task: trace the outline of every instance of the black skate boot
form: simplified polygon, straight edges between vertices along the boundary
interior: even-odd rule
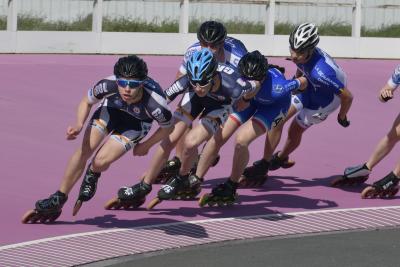
[[[252,166],[245,168],[245,169],[239,181],[239,187],[243,188],[248,187],[261,187],[266,182],[268,175],[267,176],[270,163],[264,159],[260,159],[262,160],[255,161]]]
[[[398,185],[400,180],[400,178],[396,176],[393,172],[391,172],[383,178],[372,184],[374,185],[370,186],[369,186],[362,191],[361,196],[363,198],[375,198],[379,196],[381,198],[392,198],[398,193],[399,189]]]
[[[289,160],[289,157],[281,158],[278,155],[280,151],[278,151],[273,155],[271,160],[270,163],[269,170],[274,171],[272,170],[276,170],[280,168],[284,168],[284,169],[293,167],[295,164],[295,162]]]
[[[179,198],[178,197],[178,192],[179,192],[185,188],[185,183],[187,186],[188,182],[188,175],[182,176],[178,174],[169,179],[167,183],[161,187],[157,194],[157,197],[152,200],[147,207],[148,210],[150,210],[160,203],[165,200],[170,200]]]
[[[65,204],[68,198],[63,192],[57,191],[57,192],[49,196],[49,198],[37,201],[35,204],[35,209],[29,211],[24,215],[22,219],[22,223],[36,223],[38,220],[40,223],[53,222],[61,215],[63,205]]]
[[[181,187],[180,187],[176,193],[176,196],[173,197],[173,199],[177,199],[188,200],[195,199],[197,195],[201,192],[201,185],[203,181],[203,179],[194,174],[190,174],[189,176],[183,176],[182,178],[183,182]]]
[[[79,195],[73,209],[73,217],[77,214],[83,203],[84,202],[88,201],[94,196],[96,192],[98,179],[100,178],[101,174],[102,173],[97,173],[92,171],[91,169],[91,165],[89,165],[86,172],[80,188]]]
[[[356,185],[364,183],[368,178],[371,171],[370,171],[366,165],[367,164],[362,164],[353,167],[349,167],[344,170],[344,172],[343,176],[336,177],[331,183],[331,186],[336,187],[350,185]]]
[[[114,198],[107,202],[104,208],[108,210],[111,209],[119,209],[122,207],[125,209],[133,208],[134,209],[140,207],[145,201],[146,195],[150,193],[152,189],[152,185],[146,184],[143,180],[141,182],[131,187],[123,187],[119,189],[117,198]]]
[[[155,184],[164,184],[172,177],[178,174],[181,166],[181,162],[179,158],[175,156],[174,157],[174,158],[170,160],[168,160],[156,179]]]
[[[213,188],[211,193],[210,194],[206,194],[201,197],[199,201],[199,206],[202,207],[206,205],[210,206],[211,207],[215,205],[216,203],[219,207],[224,206],[233,205],[237,198],[237,195],[236,190],[238,186],[238,183],[232,182],[230,179],[224,183],[218,185],[217,187]]]

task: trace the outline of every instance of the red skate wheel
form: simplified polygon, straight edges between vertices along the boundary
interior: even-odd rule
[[[361,197],[364,199],[368,198],[372,198],[376,196],[377,194],[375,188],[371,186],[366,187],[363,191],[362,190]]]
[[[120,209],[120,208],[122,205],[119,199],[118,198],[114,198],[110,200],[105,204],[104,208],[107,210],[110,210],[114,208],[115,209]]]
[[[22,223],[25,224],[29,222],[33,217],[37,216],[37,214],[36,210],[30,210],[26,212],[23,216],[21,220]]]
[[[150,202],[147,207],[147,210],[151,210],[152,209],[157,205],[163,201],[161,200],[157,197],[155,198],[151,201]]]
[[[76,216],[76,215],[79,211],[81,207],[83,202],[82,201],[78,199],[75,204],[73,208],[73,212],[72,215],[75,216]]]

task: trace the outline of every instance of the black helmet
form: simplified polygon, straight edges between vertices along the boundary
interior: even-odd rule
[[[222,23],[214,21],[207,21],[203,23],[202,23],[199,28],[197,32],[197,37],[200,42],[208,44],[216,44],[221,43],[225,40],[227,33],[226,29]]]
[[[291,34],[290,33],[289,41],[291,49],[295,51],[300,51],[305,50],[312,49],[316,47],[319,41],[319,36],[318,29],[314,24],[310,23],[303,23],[295,28]]]
[[[257,50],[254,51],[246,54],[245,54],[240,60],[238,64],[239,71],[241,75],[248,79],[261,81],[266,75],[266,73],[268,69],[268,60]]]
[[[119,59],[114,66],[114,74],[117,78],[121,77],[128,78],[133,78],[141,80],[145,80],[147,77],[148,71],[146,63],[140,58],[135,55],[131,55],[129,56],[123,57],[119,58]]]

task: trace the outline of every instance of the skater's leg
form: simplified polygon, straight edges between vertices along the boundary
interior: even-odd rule
[[[230,177],[231,181],[238,182],[244,170],[248,163],[249,159],[249,152],[248,147],[250,143],[258,137],[262,135],[266,132],[266,128],[265,128],[259,123],[254,120],[249,120],[251,121],[246,122],[243,126],[239,131],[236,137],[235,145],[235,149],[233,159],[232,169]]]
[[[180,120],[176,120],[175,127],[172,133],[166,138],[162,140],[155,153],[150,163],[150,165],[144,176],[145,183],[149,184],[153,184],[153,183],[157,177],[175,146],[186,130],[188,126],[186,123]]]
[[[302,136],[303,134],[306,130],[307,129],[302,127],[297,123],[296,119],[295,121],[294,119],[290,125],[288,132],[288,137],[285,144],[283,149],[278,155],[279,158],[284,159],[282,158],[286,158],[296,149],[297,149],[301,142]]]
[[[372,170],[386,155],[390,153],[390,152],[398,141],[400,140],[400,114],[399,114],[393,124],[390,130],[384,138],[382,138],[376,147],[374,152],[373,153],[370,157],[366,164],[369,169]]]
[[[207,140],[211,138],[212,134],[203,124],[198,124],[186,135],[183,148],[183,152],[181,156],[181,162],[180,175],[184,175],[188,174],[193,165],[194,162],[197,158],[197,149],[200,144]]]
[[[100,131],[96,128],[92,127],[88,127],[85,132],[83,139],[82,144],[74,153],[70,159],[68,163],[60,186],[59,191],[64,193],[64,194],[68,195],[74,185],[80,178],[85,168],[88,159],[89,159],[105,137],[105,133]]]
[[[283,128],[286,122],[296,114],[297,112],[296,108],[292,105],[291,105],[287,114],[284,120],[279,123],[278,125],[270,130],[266,136],[265,144],[264,149],[263,159],[267,161],[270,161],[273,154],[281,139]]]
[[[221,148],[229,139],[233,134],[240,126],[240,124],[230,117],[229,117],[225,124],[210,138],[204,148],[199,161],[196,172],[196,176],[203,178],[206,174],[213,163]]]

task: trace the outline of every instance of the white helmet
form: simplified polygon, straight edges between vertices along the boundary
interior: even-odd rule
[[[295,28],[293,32],[290,34],[289,41],[291,49],[296,51],[312,49],[316,47],[319,41],[319,37],[318,28],[312,23],[303,23]]]

